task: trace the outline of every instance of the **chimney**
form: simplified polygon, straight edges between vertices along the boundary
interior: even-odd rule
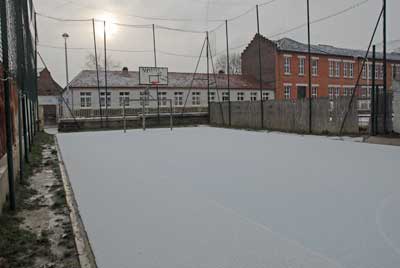
[[[128,76],[129,71],[128,68],[129,67],[123,67],[122,72],[122,73],[124,76]]]

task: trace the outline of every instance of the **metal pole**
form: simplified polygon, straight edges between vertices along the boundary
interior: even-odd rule
[[[380,107],[379,102],[379,94],[380,94],[379,90],[379,86],[377,85],[376,84],[375,93],[375,105],[374,103],[375,108],[375,112],[374,123],[375,128],[374,132],[376,136],[378,133],[378,123],[379,107]]]
[[[106,26],[106,21],[104,21],[104,67],[105,89],[106,99],[105,97],[106,109],[106,126],[108,126],[108,89],[107,72],[107,43]]]
[[[155,29],[155,25],[153,24],[152,24],[153,41],[154,59],[154,66],[157,67],[157,61],[156,44]],[[159,94],[159,88],[157,84],[156,88],[157,102],[157,114],[158,124],[160,124],[160,111]]]
[[[172,132],[173,129],[173,110],[172,101],[171,99],[169,100],[170,104],[170,128]]]
[[[70,36],[66,33],[64,33],[63,36],[65,43],[64,41],[65,53],[65,59],[66,77],[66,88],[67,92],[71,94],[71,98],[72,112],[74,111],[74,99],[73,92],[70,92],[69,82],[69,78],[68,61],[68,55],[67,50],[68,52],[67,43],[67,38]]]
[[[371,105],[370,124],[370,132],[371,136],[375,136],[376,135],[375,130],[375,87],[376,83],[375,79],[376,61],[376,47],[377,46],[373,45],[372,60],[372,78],[371,97],[371,102],[370,100]],[[368,91],[368,86],[367,89]]]
[[[35,38],[35,73],[37,74],[38,59],[37,55],[38,53],[38,49],[37,51],[38,45],[38,41],[37,22],[37,14],[35,10],[34,15],[34,20]],[[38,82],[37,75],[36,76],[35,74],[36,92],[36,130],[39,131],[39,111],[38,86]]]
[[[123,123],[124,133],[126,133],[126,97],[124,97],[123,102]]]
[[[258,50],[259,70],[259,77],[260,93],[260,97],[261,119],[261,128],[264,128],[264,107],[262,98],[263,92],[263,87],[262,68],[262,64],[261,45],[260,24],[259,21],[259,7],[260,6],[256,5],[257,25],[258,45]]]
[[[93,34],[94,43],[95,59],[96,70],[97,80],[98,97],[99,101],[99,107],[101,122],[101,127],[103,127],[103,119],[101,103],[101,94],[100,90],[99,73],[98,63],[97,52],[96,36],[95,29],[95,20],[93,19],[92,18]],[[107,100],[107,96],[105,96],[106,98]]]
[[[7,21],[7,10],[6,12],[7,5],[5,1],[0,1],[1,29],[1,36],[3,52],[2,57],[3,55],[2,61],[4,65],[3,73],[4,83],[4,99],[5,111],[6,127],[7,167],[8,174],[9,194],[9,202],[11,210],[15,210],[16,206],[15,185],[14,171],[13,150],[13,137],[12,118],[10,100],[10,84],[8,79],[9,75],[6,71],[9,70],[8,40]]]
[[[229,44],[228,25],[228,20],[225,20],[226,32],[226,39],[227,57],[227,83],[229,99],[228,106],[228,123],[230,128],[231,126],[231,99],[230,80],[230,63],[229,48]],[[262,96],[261,97],[262,99]]]
[[[206,49],[207,65],[207,87],[208,105],[208,120],[209,124],[211,122],[210,113],[210,86],[209,65],[209,34],[207,30],[206,34],[207,50]]]
[[[29,163],[29,145],[27,125],[27,112],[26,101],[26,97],[24,93],[22,93],[22,120],[24,136],[24,151],[25,162]]]
[[[23,137],[22,114],[22,97],[21,99],[22,93],[20,92],[21,91],[17,92],[18,98],[18,128],[19,156],[19,173],[20,179],[21,181],[24,176],[24,159],[23,155],[24,153],[22,145],[23,141]]]
[[[312,131],[312,68],[311,63],[312,65],[311,54],[311,45],[310,26],[310,9],[309,0],[307,0],[307,18],[308,38],[308,72],[309,100],[309,132],[311,135]]]
[[[386,30],[387,22],[387,11],[386,0],[383,0],[383,81],[383,95],[384,99],[383,103],[384,109],[384,115],[383,119],[384,133],[386,134],[388,133],[387,118],[388,114],[387,103],[387,55],[387,34]]]
[[[145,90],[145,92],[142,103],[142,125],[144,132],[146,129],[145,114],[145,110],[146,94],[147,93]]]
[[[24,158],[26,162],[29,162],[28,147],[29,146],[28,141],[27,133],[26,110],[25,99],[23,93],[25,86],[25,65],[26,67],[25,59],[24,36],[23,32],[22,19],[22,12],[21,14],[23,4],[21,0],[17,0],[15,4],[15,10],[16,14],[15,19],[17,35],[17,78],[22,96],[21,100],[22,106],[21,104],[22,128],[21,133],[23,134],[24,146]]]

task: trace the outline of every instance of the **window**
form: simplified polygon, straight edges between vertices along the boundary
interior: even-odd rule
[[[290,99],[291,97],[291,86],[284,86],[284,99]]]
[[[106,101],[107,103],[107,107],[110,107],[111,105],[111,92],[107,92],[107,99],[106,96],[106,92],[101,92],[100,95],[100,103],[101,107],[105,107],[106,105]]]
[[[361,90],[361,97],[365,98],[369,98],[371,93],[371,87],[362,87]]]
[[[328,91],[329,99],[332,100],[333,100],[334,96],[334,88],[330,87],[329,89],[328,87]]]
[[[158,92],[158,97],[159,105],[162,106],[167,106],[167,92]]]
[[[340,95],[340,88],[338,87],[329,87],[328,90],[329,99],[332,100],[335,98],[339,97]]]
[[[318,76],[318,61],[320,60],[316,59],[312,59],[312,75],[314,76]]]
[[[318,87],[312,87],[312,98],[317,98],[318,96]]]
[[[340,62],[336,61],[335,64],[335,77],[338,78],[340,77]]]
[[[291,57],[289,56],[285,56],[284,59],[284,74],[289,75],[291,74]]]
[[[305,74],[305,58],[303,57],[299,57],[299,75],[302,76]]]
[[[238,92],[237,95],[237,101],[244,101],[244,97],[245,93],[243,92]]]
[[[200,92],[192,92],[192,105],[196,106],[200,105]]]
[[[222,95],[222,101],[224,102],[229,101],[229,92],[223,92]]]
[[[141,91],[140,94],[140,105],[143,106],[143,105],[148,106],[149,104],[149,92],[147,91]]]
[[[120,92],[119,95],[119,106],[122,107],[124,106],[124,102],[125,102],[125,106],[129,106],[130,104],[130,100],[129,102],[130,97],[130,93],[128,92]]]
[[[338,87],[336,88],[335,89],[335,97],[339,97],[340,95],[340,88]]]
[[[343,91],[343,95],[346,96],[351,96],[353,91],[353,88],[351,87],[345,87]]]
[[[395,80],[400,80],[400,64],[392,64],[392,78]]]
[[[354,63],[349,63],[349,76],[347,77],[352,78],[354,77]]]
[[[329,63],[329,77],[334,77],[334,61],[330,60]]]
[[[367,79],[367,75],[368,65],[364,65],[362,72],[362,77],[363,79]]]
[[[208,97],[210,102],[214,102],[215,100],[215,92],[209,92],[209,93]]]
[[[90,108],[91,106],[91,100],[92,96],[91,92],[81,92],[80,94],[80,98],[81,108]]]
[[[174,92],[175,107],[176,106],[182,106],[183,104],[183,92]]]
[[[263,101],[268,100],[269,100],[269,92],[265,92],[265,90],[262,94],[262,100],[265,100]]]
[[[344,78],[348,78],[349,76],[349,63],[345,63],[347,62],[343,63],[343,76]]]
[[[383,80],[383,73],[384,67],[383,69],[383,64],[377,64],[376,66],[375,75],[375,79],[378,79]]]
[[[258,92],[251,92],[250,95],[250,100],[253,101],[257,101]]]

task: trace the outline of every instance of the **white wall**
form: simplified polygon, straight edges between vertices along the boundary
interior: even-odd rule
[[[172,100],[173,107],[183,107],[187,98],[186,107],[207,107],[208,100],[207,95],[207,89],[192,89],[188,97],[189,89],[159,89],[159,92],[166,92],[166,98]],[[72,95],[65,91],[64,97],[72,108],[72,103],[74,103],[74,110],[87,109],[99,109],[99,96],[97,88],[91,89],[75,89],[71,90],[73,94],[73,100]],[[113,89],[108,91],[111,93],[111,109],[116,109],[121,108],[119,99],[120,97],[120,92],[130,92],[130,99],[140,100],[140,93],[144,90],[134,89]],[[235,90],[237,89],[231,91],[231,101],[238,101],[237,96],[237,92],[245,92],[244,101],[250,101],[251,92],[257,92],[257,100],[260,100],[260,93],[258,89],[252,90]],[[80,92],[91,92],[91,107],[87,108],[81,108]],[[155,89],[150,89],[149,92],[151,97],[149,103],[148,107],[157,107],[156,98],[157,94]],[[209,91],[215,93],[215,102],[222,101],[223,92],[229,92],[226,90],[218,90],[218,96],[217,94],[217,90],[214,89]],[[183,105],[177,105],[175,101],[175,92],[183,92]],[[200,105],[193,105],[192,92],[200,92]],[[130,107],[138,108],[141,107],[139,101],[130,101]],[[274,99],[274,91],[269,91],[269,99]],[[64,108],[64,112],[68,110],[65,104],[63,104]],[[169,102],[167,102],[167,106],[169,107]],[[105,90],[101,90],[101,92],[105,92]]]

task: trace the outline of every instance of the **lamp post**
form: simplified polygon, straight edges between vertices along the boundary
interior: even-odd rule
[[[65,55],[66,73],[66,92],[67,90],[68,94],[71,94],[71,104],[72,108],[71,110],[73,114],[74,108],[74,99],[73,92],[70,92],[69,85],[69,80],[68,63],[67,46],[67,40],[69,37],[70,36],[66,33],[65,33],[61,36],[63,37],[65,42],[64,41],[65,47]]]

